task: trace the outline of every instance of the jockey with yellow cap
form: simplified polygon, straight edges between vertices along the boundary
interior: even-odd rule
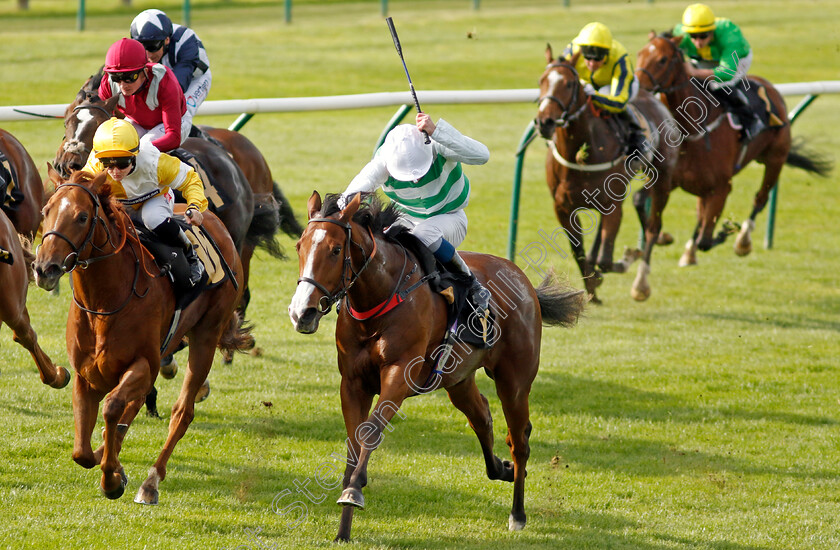
[[[175,157],[162,153],[147,140],[140,141],[137,132],[132,124],[123,119],[111,118],[100,125],[94,135],[92,151],[83,170],[94,175],[105,171],[113,194],[120,202],[138,210],[144,224],[167,245],[183,249],[190,266],[189,285],[193,286],[200,281],[204,271],[203,264],[199,261],[192,244],[173,217],[174,189],[180,190],[188,205],[186,212],[187,220],[194,225],[201,225],[208,202],[204,194],[202,182],[195,170]]]
[[[753,58],[752,51],[740,28],[728,18],[716,18],[709,6],[700,3],[689,5],[684,11],[681,23],[676,25],[673,30],[674,35],[683,37],[679,47],[691,61],[686,63],[686,74],[702,81],[715,97],[722,100],[738,118],[744,129],[743,135],[744,139],[751,139],[764,128],[764,123],[750,107],[747,99],[739,84],[745,83]]]
[[[633,155],[637,151],[644,158],[644,137],[642,131],[634,117],[626,108],[628,102],[634,99],[638,92],[638,83],[634,76],[634,66],[624,46],[615,39],[607,26],[599,22],[591,22],[583,27],[579,33],[564,50],[561,59],[570,60],[577,53],[575,68],[584,86],[584,90],[595,107],[614,115],[625,124],[627,129],[628,155]]]
[[[465,136],[441,118],[435,125],[427,113],[417,113],[415,125],[405,124],[397,126],[390,131],[370,162],[356,175],[342,194],[341,206],[358,192],[373,192],[381,187],[385,193],[405,215],[400,221],[421,242],[429,248],[437,260],[451,270],[468,276],[471,280],[468,297],[478,315],[483,318],[488,310],[490,294],[476,278],[455,248],[466,238],[467,219],[464,209],[469,202],[470,182],[462,168],[462,164],[481,165],[489,161],[489,150],[483,143]],[[431,138],[428,145],[423,132]]]

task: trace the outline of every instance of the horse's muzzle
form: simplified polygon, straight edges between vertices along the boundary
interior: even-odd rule
[[[51,262],[41,262],[37,260],[33,264],[33,268],[35,275],[35,283],[41,288],[48,291],[52,291],[58,284],[60,278],[66,272],[57,263]]]
[[[306,308],[300,316],[295,310],[294,312],[290,305],[289,310],[290,318],[297,332],[304,334],[312,334],[316,332],[318,328],[320,319],[324,315],[317,308],[313,307]]]
[[[555,132],[556,126],[555,120],[549,117],[545,118],[541,118],[537,117],[535,120],[535,123],[539,131],[541,136],[545,139],[552,139]]]

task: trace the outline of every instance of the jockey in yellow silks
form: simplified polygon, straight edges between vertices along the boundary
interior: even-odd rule
[[[194,225],[200,225],[204,219],[202,213],[208,206],[201,180],[193,168],[174,157],[161,152],[147,141],[140,142],[137,132],[131,123],[122,119],[112,118],[100,125],[94,136],[93,149],[83,170],[94,175],[105,171],[113,194],[120,202],[139,210],[143,223],[167,245],[183,249],[190,266],[190,284],[194,285],[202,278],[204,268],[184,231],[173,218],[174,189],[180,191],[189,206],[186,211],[187,220]]]
[[[585,92],[594,106],[601,110],[612,114],[625,123],[629,131],[628,142],[628,155],[637,150],[643,155],[644,143],[641,128],[626,108],[628,102],[635,98],[638,92],[638,83],[634,76],[634,67],[625,47],[612,37],[611,31],[602,23],[592,22],[583,27],[576,38],[566,47],[561,58],[568,60],[575,54],[579,53],[575,66]]]

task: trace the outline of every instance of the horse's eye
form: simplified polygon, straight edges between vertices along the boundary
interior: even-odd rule
[[[658,64],[661,66],[665,65],[665,64],[667,60],[665,57],[663,57],[658,60]]]
[[[339,256],[341,252],[341,248],[343,248],[339,245],[336,246],[331,249],[331,254],[334,256]]]
[[[88,212],[84,212],[79,215],[78,221],[81,224],[87,223],[89,216]]]

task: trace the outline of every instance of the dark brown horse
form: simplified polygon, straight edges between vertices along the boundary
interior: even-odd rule
[[[367,483],[368,460],[394,418],[405,398],[444,387],[454,405],[466,415],[480,442],[488,477],[515,484],[509,528],[514,531],[525,527],[524,490],[530,431],[528,396],[539,365],[542,324],[573,325],[583,307],[583,292],[568,290],[547,279],[536,291],[516,264],[487,254],[461,253],[473,272],[491,292],[497,323],[490,339],[495,342],[491,349],[476,349],[458,341],[446,359],[440,359],[447,321],[445,300],[422,283],[423,275],[414,256],[382,233],[383,229],[393,224],[399,216],[393,205],[383,210],[376,200],[363,207],[357,194],[343,210],[339,210],[335,195],[328,196],[324,204],[316,191],[308,201],[309,223],[297,245],[301,278],[288,310],[297,332],[314,334],[321,318],[335,302],[342,301],[336,329],[341,403],[348,439],[348,457],[339,504],[344,505],[337,540],[349,540],[354,508],[364,506],[363,488]],[[487,399],[478,391],[474,373],[482,366],[493,380],[505,414],[512,464],[494,455],[492,421]],[[374,313],[398,295],[404,300],[386,313],[356,316],[349,309]],[[374,395],[380,395],[371,414]]]
[[[24,241],[26,248],[22,244],[14,226],[4,212],[0,209],[0,289],[0,328],[4,322],[13,330],[13,339],[28,350],[38,369],[43,383],[55,388],[64,388],[70,380],[70,372],[65,368],[56,366],[38,344],[36,334],[31,325],[30,318],[26,303],[33,257],[28,248],[28,241]]]
[[[34,239],[41,222],[41,210],[44,200],[44,189],[38,170],[29,154],[16,138],[4,130],[0,129],[0,163],[5,159],[14,176],[13,182],[22,197],[21,201],[10,205],[0,204],[18,232],[30,240]]]
[[[742,256],[751,253],[751,233],[755,226],[755,219],[765,206],[771,189],[776,185],[783,165],[787,164],[821,175],[827,175],[831,165],[791,145],[790,127],[783,98],[771,83],[757,76],[748,77],[752,87],[764,89],[767,106],[771,106],[778,122],[759,134],[745,146],[739,141],[739,132],[728,123],[726,113],[719,100],[715,99],[702,82],[689,78],[685,68],[685,58],[678,46],[681,37],[659,36],[652,32],[647,45],[638,52],[636,73],[641,85],[652,92],[662,94],[678,126],[673,147],[680,147],[679,163],[674,176],[674,184],[698,197],[697,210],[697,224],[693,237],[688,241],[679,263],[683,266],[696,264],[696,249],[707,250],[725,241],[730,232],[726,229],[713,233],[732,188],[732,177],[753,160],[765,165],[763,181],[754,199],[749,219],[742,223],[735,244],[735,253]]]
[[[166,443],[134,501],[151,504],[158,502],[158,483],[166,477],[166,463],[194,417],[194,398],[208,375],[216,348],[242,350],[254,344],[235,310],[244,289],[241,264],[231,237],[217,217],[208,212],[203,225],[215,239],[222,257],[232,269],[237,285],[229,278],[199,295],[181,314],[179,323],[166,349],[161,349],[174,315],[175,296],[170,281],[158,273],[147,251],[141,246],[127,213],[111,194],[104,173],[92,178],[86,172],[75,172],[67,183],[49,166],[49,174],[57,189],[44,208],[43,238],[34,263],[37,284],[47,290],[54,288],[63,274],[70,271],[73,281],[73,302],[70,307],[66,333],[68,356],[77,373],[73,394],[75,429],[73,460],[87,469],[100,464],[102,470],[101,487],[107,498],[120,498],[128,481],[118,458],[125,434],[158,376],[161,356],[172,351],[185,335],[189,340],[189,362],[180,395],[173,408]],[[103,397],[104,443],[97,451],[92,451],[91,436]],[[183,214],[183,205],[176,205],[176,213]]]
[[[603,282],[601,273],[612,272],[624,273],[636,256],[627,253],[622,260],[613,261],[614,244],[622,218],[622,205],[640,164],[646,181],[639,198],[651,197],[650,214],[645,214],[637,207],[645,232],[645,250],[630,293],[635,300],[646,300],[651,292],[648,277],[653,246],[657,243],[662,225],[662,214],[672,187],[671,179],[677,162],[677,150],[666,145],[658,132],[659,127],[671,118],[666,109],[651,95],[641,90],[631,103],[650,127],[651,161],[627,158],[624,141],[612,118],[600,116],[587,98],[575,66],[579,53],[568,60],[555,61],[550,46],[546,50],[547,67],[540,79],[539,111],[536,120],[540,134],[548,141],[549,149],[546,161],[546,179],[554,202],[556,215],[569,241],[591,299],[597,303],[596,288]],[[592,248],[587,257],[583,244],[584,233],[597,228],[591,221],[588,228],[581,225],[577,213],[586,209],[598,210],[600,218]]]

